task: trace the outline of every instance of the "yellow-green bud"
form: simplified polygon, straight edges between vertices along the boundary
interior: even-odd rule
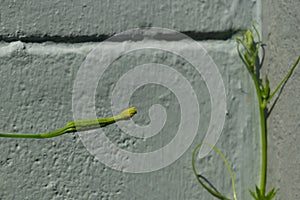
[[[125,110],[122,112],[121,111],[120,118],[125,119],[130,118],[137,113],[137,111],[135,107],[130,107],[132,108],[129,108]]]

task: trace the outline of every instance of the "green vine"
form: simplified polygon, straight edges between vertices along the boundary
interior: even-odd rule
[[[258,31],[254,25],[252,30],[248,29],[241,37],[236,38],[237,46],[237,51],[240,58],[244,64],[248,71],[254,83],[259,105],[260,116],[261,138],[261,160],[261,169],[260,186],[255,186],[255,191],[249,190],[252,197],[256,200],[270,200],[274,198],[276,194],[276,190],[273,188],[266,194],[267,174],[267,139],[266,120],[269,115],[268,105],[279,90],[283,88],[284,85],[290,77],[298,64],[300,59],[300,55],[289,71],[276,88],[271,94],[270,89],[268,75],[265,76],[264,81],[260,78],[260,74],[259,72],[262,66],[263,62],[259,57],[259,53],[260,49],[263,49],[263,43],[261,42],[260,35]],[[229,200],[231,199],[223,195],[219,192],[210,184],[206,184],[207,181],[200,179],[195,167],[195,156],[199,149],[202,143],[197,145],[193,153],[192,159],[192,163],[193,171],[199,183],[212,195],[222,200]],[[234,200],[237,200],[232,171],[225,157],[220,150],[215,147],[210,145],[221,157],[228,169],[232,182],[233,194]],[[255,37],[257,40],[256,42]]]

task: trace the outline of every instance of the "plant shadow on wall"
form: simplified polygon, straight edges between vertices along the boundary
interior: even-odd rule
[[[298,64],[300,59],[300,55],[297,59],[286,75],[272,93],[270,91],[269,80],[267,74],[263,80],[260,76],[260,71],[262,67],[264,59],[264,45],[261,40],[258,31],[254,25],[252,30],[248,29],[241,37],[236,38],[238,55],[247,69],[254,83],[259,105],[260,117],[261,141],[261,159],[260,186],[255,186],[255,190],[249,190],[249,191],[254,200],[270,200],[274,198],[276,194],[276,189],[274,188],[267,192],[266,193],[267,173],[267,133],[266,126],[267,118],[274,107],[284,86]],[[229,172],[233,193],[233,199],[237,200],[236,190],[235,186],[234,177],[231,167],[223,153],[216,147],[207,143],[200,143],[195,147],[192,157],[192,167],[196,178],[203,188],[205,188],[210,194],[219,199],[224,200],[232,200],[228,197],[219,192],[213,184],[202,175],[197,173],[195,162],[200,149],[203,145],[207,145],[219,155],[225,164]],[[278,92],[279,93],[270,108],[268,106]],[[262,59],[258,58],[262,49]]]

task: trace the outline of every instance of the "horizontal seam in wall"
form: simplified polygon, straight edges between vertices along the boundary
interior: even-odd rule
[[[32,43],[54,42],[59,43],[72,43],[93,42],[100,42],[108,40],[112,42],[129,41],[140,41],[145,39],[145,36],[141,34],[131,35],[133,34],[124,34],[120,37],[112,35],[105,35],[73,36],[50,36],[46,35],[26,36],[6,36],[0,35],[0,41],[9,42],[18,41]],[[231,38],[242,30],[227,30],[229,31],[215,32],[201,32],[189,31],[181,32],[181,34],[168,34],[158,33],[150,37],[157,40],[174,41],[179,41],[185,39],[189,37],[196,41],[211,40],[227,40]]]

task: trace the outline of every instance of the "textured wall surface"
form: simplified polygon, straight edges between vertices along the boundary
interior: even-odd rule
[[[8,40],[14,38],[24,38],[31,39],[35,41],[38,37],[42,40],[53,39],[65,41],[65,37],[79,41],[86,40],[100,40],[113,34],[133,28],[144,27],[161,27],[173,29],[180,31],[194,33],[205,33],[212,32],[208,37],[230,37],[231,32],[241,29],[245,29],[251,20],[253,14],[256,15],[255,6],[255,1],[246,1],[230,0],[222,1],[218,0],[208,1],[205,0],[201,1],[190,0],[186,1],[141,1],[133,0],[127,1],[85,0],[87,1],[73,0],[62,1],[56,0],[51,2],[35,0],[23,2],[24,1],[6,1],[1,1],[0,16],[0,36]]]
[[[171,52],[143,49],[156,43],[174,50],[187,53],[197,59],[194,48],[186,48],[183,39],[157,32],[151,39],[135,37],[129,34],[119,40],[108,42],[104,40],[114,34],[133,28],[154,26],[173,29],[186,34],[194,39],[206,49],[220,71],[226,91],[227,114],[224,128],[217,145],[224,153],[233,167],[239,199],[249,199],[248,189],[259,183],[259,174],[253,170],[259,168],[260,160],[259,151],[260,144],[257,103],[253,85],[236,52],[234,38],[235,34],[250,27],[252,19],[261,20],[261,10],[260,1],[239,1],[235,0],[221,1],[139,1],[33,1],[1,1],[0,14],[0,78],[1,82],[0,95],[0,132],[25,133],[35,133],[46,132],[60,128],[73,119],[72,92],[75,78],[83,74],[76,74],[91,51],[101,43],[104,51],[113,53],[128,44],[142,49],[140,51],[129,52],[114,61],[97,84],[97,90],[95,96],[97,117],[112,115],[110,98],[115,84],[123,73],[136,66],[147,63],[159,63],[171,67],[182,74],[194,88],[199,104],[201,115],[198,133],[191,146],[172,164],[157,171],[137,174],[120,172],[105,165],[88,151],[78,134],[68,134],[51,139],[37,140],[0,138],[0,199],[106,199],[110,200],[129,199],[156,200],[175,199],[173,200],[213,199],[197,182],[192,172],[191,163],[191,154],[196,144],[202,141],[207,130],[211,115],[210,98],[205,81],[202,76],[197,75],[185,58]],[[270,119],[271,148],[270,165],[270,185],[280,188],[279,196],[283,199],[297,199],[299,180],[299,160],[297,142],[297,98],[292,96],[297,94],[297,70],[288,85]],[[163,129],[156,135],[147,139],[135,138],[123,132],[115,125],[104,128],[105,134],[118,148],[137,153],[154,151],[168,144],[175,135],[180,121],[180,104],[177,98],[168,88],[153,84],[138,88],[130,100],[130,105],[137,107],[138,113],[133,119],[137,124],[144,125],[151,123],[148,111],[153,104],[160,104],[165,108],[167,120]],[[299,51],[297,44],[299,16],[292,16],[297,14],[297,6],[292,3],[263,3],[269,13],[264,13],[264,30],[268,51],[266,61],[270,67],[276,62],[277,69],[282,66],[280,73],[270,71],[272,83],[278,81]],[[220,190],[228,196],[232,195],[229,176],[223,163],[216,154],[212,152],[197,169],[204,175]],[[114,152],[109,152],[108,156],[114,156]],[[280,17],[277,13],[283,7]],[[284,23],[288,18],[291,23]]]
[[[201,113],[200,130],[191,147],[185,152],[183,156],[171,165],[161,170],[148,173],[137,174],[123,173],[111,169],[94,158],[83,145],[77,134],[70,134],[51,139],[42,140],[14,139],[5,138],[1,139],[2,154],[1,159],[1,198],[8,199],[42,199],[62,198],[67,199],[196,199],[200,196],[204,199],[211,198],[197,183],[192,173],[191,166],[191,154],[194,146],[203,139],[210,118],[209,97],[205,82],[191,70],[185,62],[173,55],[156,52],[155,56],[141,50],[137,54],[125,56],[117,62],[111,65],[110,70],[99,83],[96,96],[97,102],[97,115],[102,116],[111,115],[109,97],[111,90],[110,86],[123,68],[128,71],[129,66],[135,66],[142,63],[156,62],[171,66],[181,72],[190,80],[199,96],[199,101]],[[72,89],[75,76],[79,76],[77,72],[87,53],[97,45],[92,43],[86,44],[39,44],[15,42],[8,44],[3,44],[1,48],[1,79],[3,83],[1,90],[1,126],[3,131],[14,132],[45,132],[59,128],[72,119]],[[228,112],[224,129],[218,145],[228,157],[236,173],[236,178],[239,195],[244,196],[248,194],[247,189],[241,190],[252,186],[257,180],[257,175],[253,170],[259,165],[251,163],[258,153],[258,138],[256,125],[255,94],[247,73],[236,60],[234,41],[214,42],[202,42],[218,66],[223,78],[226,88]],[[165,107],[168,117],[164,128],[154,137],[146,141],[128,136],[123,134],[115,125],[105,128],[105,134],[121,148],[131,151],[139,152],[152,151],[166,145],[174,135],[180,121],[178,113],[179,105],[174,95],[164,88],[151,85],[138,90],[132,98],[131,104],[137,107],[139,113],[135,118],[136,122],[143,125],[149,123],[148,110],[152,104],[160,104]],[[216,155],[205,160],[201,171],[226,193],[230,195],[230,182],[225,166]],[[175,41],[164,42],[164,46],[169,46],[193,53],[193,49],[183,49],[181,42]],[[106,43],[105,48],[109,51],[114,51],[117,44]],[[133,44],[142,47],[148,43],[144,41]],[[156,41],[148,41],[152,44]],[[247,77],[242,81],[242,77]]]
[[[269,155],[269,172],[271,177],[269,181],[269,185],[274,187],[279,188],[278,199],[300,199],[299,187],[300,183],[300,144],[300,123],[299,125],[300,118],[300,102],[299,98],[300,92],[300,71],[299,64],[294,73],[285,87],[269,119],[270,148]],[[300,5],[300,1],[265,1],[263,5],[263,28],[264,38],[266,45],[266,66],[265,70],[270,74],[271,86],[275,87],[293,64],[295,60],[300,54],[300,37],[299,32],[300,16],[299,11]]]

